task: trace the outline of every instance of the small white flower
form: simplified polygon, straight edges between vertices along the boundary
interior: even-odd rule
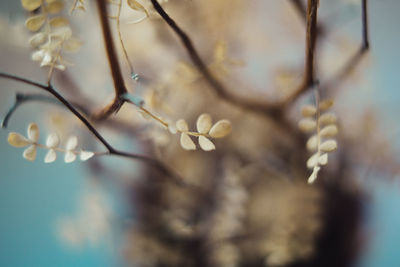
[[[76,149],[78,142],[78,140],[76,136],[72,136],[67,140],[66,147],[66,151],[64,159],[65,163],[70,163],[76,160],[76,153],[74,150]]]
[[[47,137],[46,144],[46,146],[50,148],[49,149],[45,157],[44,162],[46,163],[50,163],[55,161],[56,159],[56,153],[55,148],[59,145],[60,141],[60,140],[57,134],[53,133]]]
[[[40,50],[36,50],[38,51],[33,52],[31,57],[33,61],[41,61],[43,60],[45,51],[42,49]]]
[[[88,151],[83,151],[83,149],[80,153],[80,159],[81,161],[85,161],[93,157],[94,156],[94,152]]]
[[[37,143],[39,139],[40,133],[38,125],[35,123],[30,123],[28,126],[27,133],[29,141],[32,144],[24,151],[23,156],[24,158],[30,161],[34,161],[36,157],[37,147]]]
[[[43,66],[47,66],[51,65],[52,61],[53,61],[50,52],[46,51],[45,50],[44,55],[42,61],[40,65],[41,67]]]
[[[15,147],[23,147],[30,146],[24,150],[23,155],[24,158],[30,161],[34,161],[36,157],[37,143],[38,143],[40,132],[39,134],[39,129],[38,125],[34,123],[30,123],[28,126],[27,131],[28,138],[25,137],[20,134],[15,132],[11,132],[8,137],[8,140],[9,144]]]

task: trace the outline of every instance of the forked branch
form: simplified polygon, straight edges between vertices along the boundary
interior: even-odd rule
[[[110,68],[112,75],[114,86],[115,93],[114,100],[108,105],[97,113],[94,117],[98,120],[104,119],[111,115],[119,110],[125,101],[122,96],[128,92],[124,82],[122,74],[117,55],[115,49],[108,19],[107,5],[105,0],[97,0],[97,5],[99,18],[101,23],[102,32],[105,46]]]
[[[0,77],[24,83],[35,87],[43,90],[51,94],[83,123],[92,134],[104,145],[107,150],[106,154],[111,155],[119,156],[129,158],[141,161],[153,166],[161,172],[167,176],[172,178],[176,182],[180,184],[188,186],[188,185],[181,177],[170,170],[165,164],[158,160],[154,158],[149,157],[142,155],[131,153],[119,150],[113,147],[96,129],[73,105],[60,94],[56,90],[51,84],[46,85],[39,83],[17,76],[9,74],[4,73],[0,73]]]
[[[306,18],[306,36],[305,59],[305,67],[303,79],[302,83],[296,91],[289,97],[287,99],[284,103],[285,107],[290,104],[297,99],[299,95],[314,85],[315,79],[314,81],[315,49],[318,34],[317,25],[317,12],[319,0],[308,0]]]

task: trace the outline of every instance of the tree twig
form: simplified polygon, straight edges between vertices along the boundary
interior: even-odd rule
[[[173,172],[159,160],[146,156],[127,152],[119,150],[113,147],[96,129],[73,105],[60,94],[56,90],[51,84],[46,85],[36,82],[17,76],[5,73],[0,73],[0,77],[6,78],[12,80],[24,83],[46,91],[52,95],[70,111],[78,118],[97,139],[104,145],[107,150],[107,154],[129,158],[141,161],[153,166],[166,175],[172,178],[176,182],[183,185],[189,185],[180,176]]]
[[[114,85],[115,95],[114,99],[111,103],[94,115],[94,117],[98,120],[104,119],[111,115],[119,110],[125,101],[121,96],[128,92],[124,82],[118,59],[115,49],[108,19],[107,8],[105,0],[97,0],[98,15],[100,19],[103,37],[108,59],[110,68],[112,75]]]
[[[43,102],[60,105],[63,106],[62,104],[52,97],[46,96],[48,95],[38,94],[37,94],[16,93],[14,102],[4,117],[2,121],[1,126],[3,128],[7,128],[8,124],[9,121],[11,117],[18,108],[21,105],[27,102],[35,101],[39,102]],[[75,103],[71,103],[71,104],[83,113],[83,114],[88,115],[88,110],[82,106]]]
[[[307,24],[306,35],[305,60],[305,66],[304,75],[302,83],[297,90],[295,90],[293,94],[287,98],[284,104],[286,106],[292,103],[301,94],[309,88],[313,86],[314,82],[314,73],[315,49],[318,32],[317,29],[317,14],[318,4],[319,0],[308,0],[307,9],[306,20]]]

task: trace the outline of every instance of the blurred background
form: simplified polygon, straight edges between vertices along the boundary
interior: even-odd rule
[[[21,107],[14,115],[7,129],[0,130],[0,266],[124,266],[122,244],[124,240],[123,234],[111,227],[111,237],[102,240],[90,239],[81,241],[61,230],[61,225],[69,223],[72,217],[80,214],[86,207],[81,203],[88,203],[88,209],[94,209],[93,214],[99,216],[88,195],[96,199],[94,206],[104,203],[118,218],[129,217],[130,210],[127,206],[123,190],[106,182],[98,182],[88,170],[87,163],[76,162],[72,164],[65,164],[61,161],[51,164],[46,164],[39,160],[33,163],[22,159],[22,150],[8,146],[7,139],[9,131],[25,133],[28,123],[40,121],[44,126],[46,113],[41,104],[32,102]],[[381,130],[396,153],[400,157],[400,129],[398,120],[400,95],[400,76],[398,70],[400,59],[399,47],[400,37],[398,33],[400,2],[396,0],[369,0],[369,17],[371,50],[358,74],[362,80],[353,88],[346,88],[345,92],[341,92],[339,104],[343,114],[361,114],[372,110],[381,126]],[[382,177],[371,171],[359,182],[367,194],[362,203],[366,211],[362,224],[363,241],[361,254],[356,266],[363,267],[400,267],[400,211],[400,173],[395,177]],[[0,71],[16,74],[41,81],[47,76],[30,58],[30,52],[27,42],[29,35],[22,25],[25,18],[25,12],[20,6],[20,1],[4,0],[0,2]],[[356,44],[360,38],[359,0],[338,1],[320,0],[320,18],[337,31],[349,37]],[[25,85],[1,79],[0,84],[0,114],[4,115],[8,111],[16,91],[29,91]],[[259,65],[256,58],[249,57],[246,61],[247,65],[245,73],[250,76],[255,84],[263,84],[264,74],[260,72]],[[76,60],[87,52],[93,50],[98,51],[103,49],[102,44],[95,41],[101,32],[96,32],[91,40],[83,40],[84,44],[81,54],[72,58]],[[107,64],[90,61],[82,64],[75,73],[86,69],[86,73],[90,73],[94,66],[107,73]],[[103,82],[86,74],[81,84],[95,86]],[[275,62],[280,60],[291,61],[292,53],[288,51],[285,55],[277,54],[269,60]],[[272,1],[254,1],[264,8],[277,4]],[[285,3],[287,12],[287,16],[296,16],[289,3]],[[269,27],[272,23],[267,19],[257,21],[264,27]],[[93,24],[83,25],[78,23],[82,33]],[[86,20],[96,20],[89,10]],[[116,159],[117,164],[125,165],[130,163]],[[106,89],[99,98],[107,98],[108,94]],[[65,239],[79,245],[71,247]],[[78,14],[79,19],[83,19],[84,15]],[[119,137],[112,137],[115,142]],[[298,25],[300,35],[302,28]],[[303,50],[303,44],[298,49]],[[346,126],[351,127],[351,121]]]

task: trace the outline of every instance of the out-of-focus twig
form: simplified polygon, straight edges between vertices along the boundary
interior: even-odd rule
[[[179,37],[191,60],[207,82],[212,87],[219,97],[229,102],[245,109],[259,113],[269,114],[273,119],[281,119],[281,105],[272,103],[259,102],[247,100],[242,97],[237,96],[230,93],[212,74],[208,69],[206,65],[201,58],[198,53],[189,37],[176,23],[165,11],[159,3],[155,0],[151,0],[154,8],[157,12],[168,25]]]
[[[114,86],[115,93],[114,100],[108,105],[94,115],[94,118],[98,120],[104,119],[111,115],[119,110],[125,101],[121,96],[128,92],[128,91],[125,85],[113,41],[110,27],[108,19],[107,8],[105,0],[97,0],[98,14],[100,19],[104,42],[106,50],[110,68],[112,75]]]
[[[370,48],[369,39],[368,15],[367,0],[361,0],[361,9],[362,13],[361,20],[362,25],[361,38],[361,44],[359,48],[349,58],[345,63],[343,67],[331,78],[322,86],[322,90],[329,92],[332,88],[336,88],[350,76],[361,61],[361,60]]]

